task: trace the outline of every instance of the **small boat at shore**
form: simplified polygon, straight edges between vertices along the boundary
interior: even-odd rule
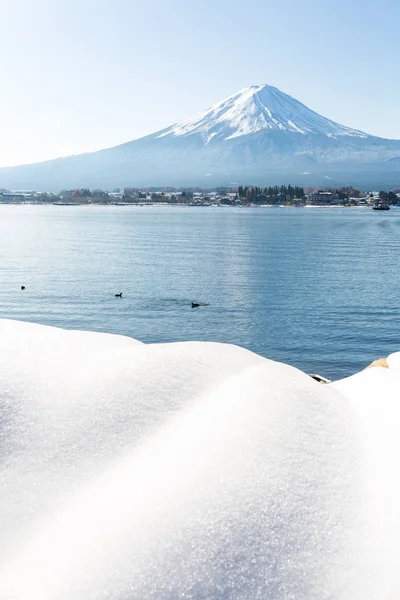
[[[373,210],[381,210],[379,211],[386,210],[390,210],[390,206],[387,203],[383,202],[379,202],[375,204],[372,206]]]

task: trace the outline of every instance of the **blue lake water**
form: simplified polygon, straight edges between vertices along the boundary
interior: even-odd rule
[[[0,206],[0,316],[64,327],[125,334],[147,342],[198,340],[235,343],[270,358],[333,378],[348,375],[362,368],[373,359],[400,349],[400,208],[381,213],[366,209],[300,209],[278,208],[252,209],[200,207],[106,207]],[[208,305],[191,309],[191,301]],[[117,292],[123,292],[123,298],[114,298]]]

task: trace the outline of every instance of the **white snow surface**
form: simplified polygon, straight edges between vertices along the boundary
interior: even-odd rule
[[[321,385],[295,368],[266,359],[233,345],[195,342],[147,345],[120,336],[68,331],[38,325],[2,320],[0,326],[0,600],[208,599],[263,600],[399,600],[400,590],[399,450],[399,415],[400,353],[389,356],[389,369],[373,368],[331,385]]]
[[[176,124],[163,131],[158,137],[177,136],[185,136],[200,133],[205,143],[209,143],[213,138],[222,139],[230,139],[251,134],[264,130],[277,130],[301,134],[314,134],[323,135],[333,138],[344,136],[363,138],[369,138],[367,134],[338,124],[314,112],[298,101],[274,87],[265,84],[260,86],[253,86],[243,89],[211,107],[196,117]]]

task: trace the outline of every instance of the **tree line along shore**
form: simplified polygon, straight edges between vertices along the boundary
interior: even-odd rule
[[[342,205],[347,206],[368,205],[378,201],[382,201],[388,204],[395,205],[400,203],[400,188],[395,188],[391,190],[371,191],[358,190],[350,186],[339,188],[306,188],[288,185],[262,187],[254,186],[221,187],[212,189],[192,188],[153,187],[145,188],[116,188],[111,191],[99,189],[79,188],[62,190],[57,193],[28,190],[12,190],[0,189],[0,204],[48,204],[71,205],[98,204],[135,204],[139,205],[152,204],[209,205],[291,205],[295,206],[314,205]]]

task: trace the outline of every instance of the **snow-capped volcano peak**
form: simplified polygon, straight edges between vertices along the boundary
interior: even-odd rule
[[[104,150],[37,164],[0,170],[0,186],[12,189],[35,189],[52,190],[81,187],[104,188],[131,186],[139,187],[168,186],[224,186],[232,182],[244,184],[271,185],[291,182],[304,185],[326,185],[328,180],[333,187],[343,185],[394,187],[399,180],[400,141],[376,137],[341,125],[321,116],[290,96],[269,85],[247,87],[211,107],[201,114],[144,137]]]
[[[305,135],[309,134],[324,135],[331,137],[346,136],[365,138],[370,137],[362,132],[345,127],[317,114],[298,101],[274,87],[265,84],[260,86],[253,86],[243,89],[211,107],[199,115],[191,119],[175,124],[161,133],[158,137],[175,136],[186,136],[194,134],[201,134],[206,144],[214,138],[225,139],[230,139],[255,133],[264,130],[278,130]]]

